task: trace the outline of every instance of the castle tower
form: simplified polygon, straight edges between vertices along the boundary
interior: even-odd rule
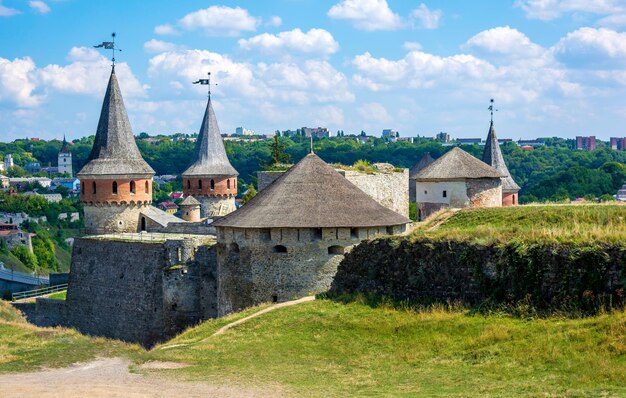
[[[179,204],[180,210],[181,208],[182,216],[183,220],[190,222],[196,222],[200,221],[201,217],[201,211],[200,213],[201,204],[192,196],[188,196]]]
[[[58,155],[58,173],[67,173],[71,176],[73,175],[72,162],[72,155],[68,147],[68,144],[64,134],[63,143],[61,149]]]
[[[191,165],[182,175],[183,179],[183,190],[185,196],[193,195],[201,204],[201,218],[223,216],[232,212],[236,209],[235,204],[235,197],[237,193],[237,179],[238,173],[229,162],[214,111],[213,110],[210,95],[198,138],[194,155]]]
[[[94,143],[86,164],[77,175],[80,180],[81,188],[80,198],[84,206],[85,220],[87,233],[103,233],[134,232],[138,230],[140,212],[149,207],[152,201],[152,177],[155,173],[142,157],[135,142],[115,73],[114,67],[111,73],[103,103]]]
[[[493,120],[491,120],[490,128],[486,142],[482,160],[489,165],[498,170],[501,174],[506,175],[500,179],[502,179],[502,206],[516,206],[518,203],[518,193],[520,189],[519,185],[514,181],[509,172],[502,155],[494,127]]]

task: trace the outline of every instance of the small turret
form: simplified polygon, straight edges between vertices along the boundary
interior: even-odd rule
[[[200,202],[196,200],[193,196],[188,196],[179,204],[180,210],[181,208],[182,216],[183,220],[190,222],[198,222],[201,218],[201,214],[200,210],[201,206]]]

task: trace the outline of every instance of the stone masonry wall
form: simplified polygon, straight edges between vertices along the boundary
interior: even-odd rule
[[[74,327],[84,333],[135,342],[150,346],[173,335],[187,326],[215,315],[215,299],[211,299],[211,280],[215,279],[215,252],[209,243],[193,239],[170,240],[165,242],[150,242],[126,241],[96,238],[78,238],[74,244],[69,286],[66,303],[67,315],[64,324]],[[207,301],[200,304],[202,298]]]
[[[84,205],[85,227],[87,233],[112,233],[137,232],[139,227],[140,212],[145,209],[150,205],[135,204],[121,205],[114,205],[102,204],[100,205]]]
[[[409,216],[409,170],[404,168],[402,172],[383,172],[371,174],[348,170],[338,170],[339,173],[379,203],[384,206],[398,213],[407,217]],[[257,181],[259,192],[265,188],[279,177],[285,172],[279,171],[257,171]]]

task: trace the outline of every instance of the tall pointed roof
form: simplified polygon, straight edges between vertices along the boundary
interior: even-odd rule
[[[354,185],[316,155],[311,152],[242,207],[234,212],[216,221],[212,225],[220,227],[255,228],[294,228],[375,227],[401,225],[409,223],[409,219],[381,205]]]
[[[194,156],[191,164],[183,174],[183,176],[237,176],[238,172],[232,166],[227,156],[215,114],[209,97],[203,119],[199,135],[197,141]]]
[[[432,158],[429,152],[426,152],[422,157],[414,166],[410,169],[409,176],[410,179],[414,179],[418,173],[420,171],[429,165],[433,162],[434,162],[434,158]]]
[[[144,174],[155,175],[154,171],[142,157],[136,144],[127,115],[114,68],[111,73],[104,99],[93,146],[86,165],[80,171],[77,175],[115,175]]]
[[[68,143],[64,134],[61,150],[60,148],[60,153],[70,153],[70,151],[68,147]]]
[[[494,128],[493,121],[490,122],[490,127],[483,154],[483,162],[493,167],[506,176],[502,178],[502,186],[503,192],[516,192],[520,190],[519,185],[514,181],[509,172],[500,149],[499,143]]]
[[[458,147],[454,148],[422,170],[414,177],[418,181],[427,181],[453,179],[502,178],[504,174],[476,158]]]

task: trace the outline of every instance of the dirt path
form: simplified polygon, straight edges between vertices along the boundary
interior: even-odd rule
[[[101,359],[85,364],[78,364],[66,368],[19,374],[8,374],[0,375],[0,397],[5,398],[31,397],[46,398],[107,398],[118,397],[122,398],[185,397],[279,397],[285,396],[278,387],[253,389],[238,386],[181,382],[166,378],[161,378],[153,374],[143,375],[130,373],[128,369],[129,361],[121,358],[110,359]],[[159,369],[175,367],[182,364],[164,363],[162,367],[157,363],[151,363],[144,369]]]

